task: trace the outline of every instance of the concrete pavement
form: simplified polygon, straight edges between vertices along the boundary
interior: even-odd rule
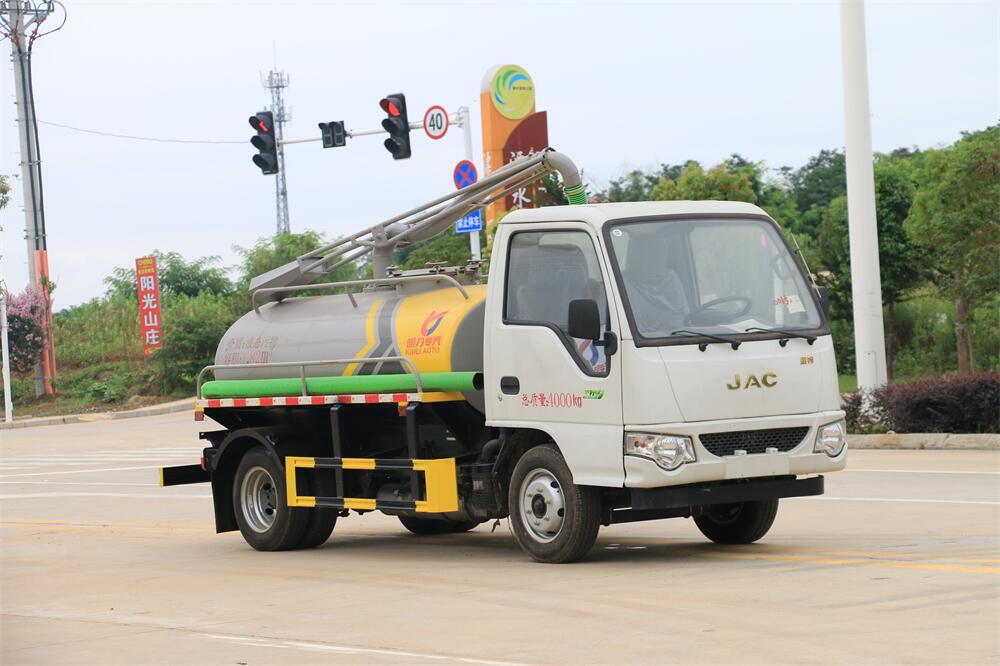
[[[517,548],[504,523],[493,533],[487,524],[465,535],[413,537],[394,519],[378,515],[342,519],[327,545],[307,552],[255,553],[236,533],[214,535],[209,487],[158,488],[157,467],[196,461],[201,447],[195,433],[212,426],[182,414],[5,431],[0,441],[0,664],[519,663],[996,663],[1000,655],[1000,453],[993,451],[855,451],[845,472],[828,476],[826,496],[783,501],[775,526],[760,544],[726,548],[708,543],[689,520],[675,520],[604,527],[594,552],[583,563],[559,566],[534,564]]]

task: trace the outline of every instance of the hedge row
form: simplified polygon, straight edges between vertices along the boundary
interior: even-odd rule
[[[856,433],[884,432],[911,433],[1000,433],[1000,372],[990,371],[972,374],[929,378],[902,384],[886,385],[868,393],[860,390],[842,395],[842,406],[846,413],[849,431]]]

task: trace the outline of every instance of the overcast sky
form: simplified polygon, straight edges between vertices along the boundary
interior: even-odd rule
[[[247,141],[252,133],[245,119],[269,100],[258,75],[272,67],[274,43],[279,67],[290,74],[288,138],[318,136],[317,122],[343,119],[354,129],[377,127],[382,115],[376,103],[384,93],[405,92],[411,119],[420,119],[429,105],[471,106],[477,156],[480,152],[479,93],[483,73],[493,64],[514,63],[525,67],[535,80],[538,110],[548,111],[550,143],[581,165],[592,190],[633,168],[696,159],[711,166],[734,152],[772,166],[799,166],[819,150],[844,145],[838,7],[836,2],[730,3],[404,3],[68,2],[69,16],[64,30],[37,41],[33,58],[38,119],[106,132],[167,138]],[[103,277],[153,250],[177,251],[190,258],[217,254],[227,267],[237,263],[233,245],[247,246],[275,231],[274,182],[252,166],[250,143],[210,145],[152,143],[105,137],[40,125],[50,266],[58,310],[103,294]],[[1000,3],[867,2],[867,29],[874,149],[885,151],[901,146],[936,146],[954,141],[962,131],[984,128],[1000,119]],[[459,130],[434,143],[415,130],[412,160],[394,162],[375,136],[350,140],[346,148],[323,150],[318,144],[290,145],[286,153],[292,231],[315,229],[330,237],[362,227],[450,190],[452,165],[465,155]],[[13,202],[0,215],[0,278],[17,292],[27,281],[20,177],[13,179]],[[12,69],[0,67],[0,90],[6,97],[0,113],[0,173],[19,174]]]

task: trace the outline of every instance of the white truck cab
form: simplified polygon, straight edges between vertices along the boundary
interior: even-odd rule
[[[644,489],[722,481],[811,475],[845,468],[847,452],[832,340],[818,292],[794,256],[777,224],[759,207],[742,202],[674,201],[588,205],[515,211],[503,218],[496,231],[488,285],[484,365],[487,425],[500,428],[538,431],[558,447],[576,485]]]

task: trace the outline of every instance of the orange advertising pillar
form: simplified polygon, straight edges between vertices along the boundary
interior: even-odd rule
[[[534,84],[529,74],[518,65],[496,65],[487,71],[483,79],[480,98],[483,138],[483,162],[486,175],[519,157],[543,150],[548,147],[547,116],[545,112],[536,112]],[[491,234],[490,227],[501,213],[517,208],[530,208],[537,204],[538,187],[521,189],[487,207],[486,212],[487,235]]]

